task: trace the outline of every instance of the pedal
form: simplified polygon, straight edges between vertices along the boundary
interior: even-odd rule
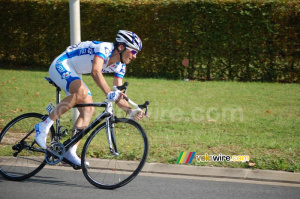
[[[65,158],[63,158],[62,162],[63,164],[67,164],[73,167],[74,170],[80,170],[81,168],[81,166],[76,165],[67,159]]]

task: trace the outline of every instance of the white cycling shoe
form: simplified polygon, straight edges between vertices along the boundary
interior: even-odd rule
[[[36,142],[41,148],[46,149],[47,149],[47,147],[46,142],[49,130],[45,128],[42,122],[35,125],[36,136],[35,139]],[[70,152],[70,150],[66,152],[64,156],[65,158],[73,163],[78,166],[81,166],[81,159],[77,156],[76,152],[75,153],[75,154]],[[84,163],[88,166],[89,166],[89,162]],[[77,147],[73,150],[74,151],[76,151],[77,148]]]
[[[69,151],[68,151],[64,154],[64,158],[65,158],[73,163],[78,166],[81,166],[81,159],[75,154],[73,154]]]
[[[44,128],[43,129],[41,123],[39,123],[35,125],[36,136],[35,139],[36,142],[41,148],[46,149],[47,147],[46,142],[49,130],[48,130]]]
[[[65,153],[64,158],[65,158],[73,163],[78,166],[81,166],[81,159],[76,155],[78,154],[73,154],[69,151],[71,150],[68,151]],[[84,163],[88,166],[89,166],[89,162]]]

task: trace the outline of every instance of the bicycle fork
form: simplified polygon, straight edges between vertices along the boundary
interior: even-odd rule
[[[113,124],[112,119],[111,117],[106,119],[106,131],[109,147],[110,153],[115,156],[119,156],[119,154],[117,150],[115,135],[114,128],[114,122]]]

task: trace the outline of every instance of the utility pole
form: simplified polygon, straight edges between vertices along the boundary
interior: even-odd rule
[[[80,0],[71,0],[69,1],[70,17],[70,39],[71,45],[77,44],[77,43],[81,42],[81,34],[80,15]],[[77,108],[73,108],[73,124],[75,123],[79,115],[79,110],[78,112]]]

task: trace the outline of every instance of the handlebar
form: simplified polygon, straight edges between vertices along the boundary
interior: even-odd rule
[[[146,109],[145,114],[146,116],[148,111],[148,106],[150,103],[151,102],[147,101],[143,104],[139,105],[135,103],[127,97],[124,97],[124,99],[136,108],[139,109]],[[114,90],[118,90],[122,91],[124,90],[125,95],[127,91],[127,88],[129,84],[130,83],[126,82],[123,85],[119,86],[114,86],[113,88]]]
[[[151,102],[147,101],[142,105],[138,105],[138,107],[142,109],[147,108],[147,107],[150,103]]]

